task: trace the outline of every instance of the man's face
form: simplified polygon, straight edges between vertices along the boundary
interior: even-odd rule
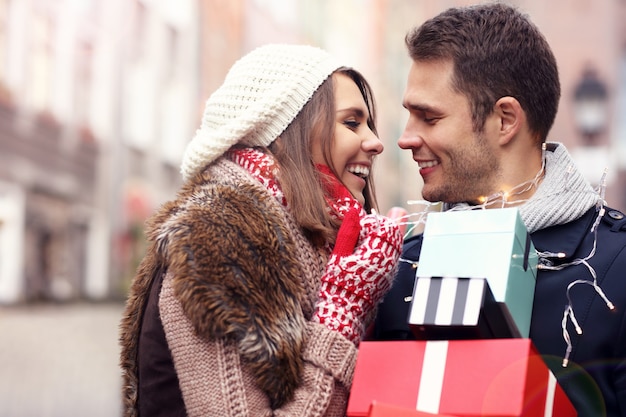
[[[476,133],[473,128],[470,105],[466,97],[452,89],[451,79],[453,71],[452,61],[446,60],[436,61],[414,61],[410,70],[402,105],[409,111],[409,117],[404,131],[397,144],[403,149],[411,149],[413,158],[419,165],[424,184],[422,191],[423,198],[429,201],[460,202],[479,202],[479,197],[489,195],[496,191],[500,175],[500,164],[497,151],[497,121],[494,116],[489,116],[482,133]]]

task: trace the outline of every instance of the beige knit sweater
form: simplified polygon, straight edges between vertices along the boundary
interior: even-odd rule
[[[313,248],[296,226],[288,212],[262,185],[236,164],[222,158],[184,187],[175,200],[165,205],[150,221],[147,235],[151,245],[133,283],[121,329],[122,356],[121,362],[124,373],[124,404],[126,416],[136,416],[137,366],[136,360],[140,321],[150,285],[158,271],[166,270],[159,305],[162,323],[175,366],[188,416],[344,416],[352,379],[357,350],[353,344],[338,333],[311,321],[327,256],[326,251]]]

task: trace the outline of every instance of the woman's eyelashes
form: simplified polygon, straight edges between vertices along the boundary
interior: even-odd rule
[[[361,122],[354,120],[345,120],[343,123],[345,126],[352,130],[356,131],[360,125],[361,123]]]

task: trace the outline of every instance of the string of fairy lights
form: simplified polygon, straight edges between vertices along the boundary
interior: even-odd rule
[[[560,260],[565,258],[566,254],[561,252],[535,251],[538,258],[537,270],[556,271],[575,266],[583,266],[591,278],[582,278],[572,281],[567,287],[566,291],[567,303],[564,310],[561,326],[563,338],[567,346],[562,363],[562,367],[567,367],[572,348],[571,338],[566,324],[570,320],[577,334],[581,335],[584,331],[579,324],[574,313],[574,307],[570,292],[575,285],[590,285],[603,300],[610,310],[616,309],[598,284],[596,271],[588,261],[596,254],[598,225],[605,213],[605,198],[607,169],[603,174],[599,186],[594,190],[597,195],[596,210],[597,214],[590,230],[594,238],[592,248],[586,256],[562,263],[556,263],[552,260]],[[533,178],[517,185],[506,191],[501,191],[479,199],[479,203],[475,205],[462,204],[453,206],[448,211],[477,210],[493,208],[503,208],[521,205],[528,200],[512,199],[512,198],[523,194],[538,186],[542,179],[545,171],[545,154],[546,148],[544,143],[543,151],[542,166]],[[436,206],[441,207],[441,203],[436,203],[420,200],[408,200],[407,206],[418,206],[422,208],[395,219],[397,224],[406,229],[404,236],[406,238],[414,234],[416,229],[425,226],[429,212],[438,211],[432,209]],[[401,256],[400,262],[409,263],[417,273],[418,261],[406,259]],[[411,301],[412,297],[406,297],[405,302]],[[570,167],[567,172],[572,172]]]

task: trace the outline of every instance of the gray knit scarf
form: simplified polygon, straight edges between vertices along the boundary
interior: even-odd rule
[[[519,207],[520,215],[530,233],[552,226],[564,224],[581,217],[584,213],[599,201],[599,194],[583,176],[577,168],[574,161],[563,144],[554,142],[549,142],[545,154],[545,175],[537,190],[528,201]],[[450,205],[446,205],[445,209],[453,208],[458,211],[468,204],[464,203]]]
[[[519,209],[521,217],[530,233],[552,226],[564,224],[579,218],[598,202],[599,196],[597,192],[579,171],[564,145],[557,143],[547,143],[548,149],[545,153],[546,162],[545,167],[545,177],[532,197]]]

